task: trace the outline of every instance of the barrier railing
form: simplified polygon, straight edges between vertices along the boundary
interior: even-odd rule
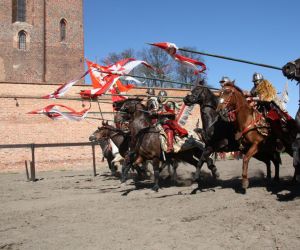
[[[36,167],[35,154],[35,150],[36,148],[57,147],[66,147],[87,146],[91,146],[92,148],[93,162],[93,175],[96,176],[97,174],[96,170],[96,166],[95,147],[96,143],[88,142],[77,142],[73,143],[48,143],[38,144],[34,143],[30,144],[0,144],[0,149],[9,148],[30,148],[31,150],[31,161],[29,162],[30,170],[30,176],[28,170],[28,164],[26,160],[25,162],[25,166],[27,178],[30,181],[36,181]]]

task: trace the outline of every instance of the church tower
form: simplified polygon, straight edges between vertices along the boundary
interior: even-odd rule
[[[61,83],[73,79],[84,72],[84,49],[83,26],[83,0],[2,0],[0,4],[0,82],[7,82],[34,83]]]

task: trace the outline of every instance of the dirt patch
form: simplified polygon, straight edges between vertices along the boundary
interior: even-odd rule
[[[180,186],[175,186],[167,178],[162,183],[162,188],[156,193],[151,190],[152,180],[135,183],[130,179],[124,186],[117,178],[110,176],[107,166],[103,164],[98,169],[99,175],[93,178],[91,170],[37,171],[37,178],[43,179],[34,183],[25,181],[25,173],[0,173],[0,249],[193,249],[300,249],[300,185],[292,185],[291,178],[293,174],[292,161],[290,157],[283,156],[283,165],[280,170],[281,180],[279,184],[269,183],[264,178],[266,170],[263,164],[251,159],[249,170],[250,186],[245,196],[237,192],[240,182],[242,161],[230,160],[217,163],[221,176],[219,181],[212,180],[209,172],[205,175],[200,192],[196,183],[191,183],[194,167],[182,165],[178,168]]]

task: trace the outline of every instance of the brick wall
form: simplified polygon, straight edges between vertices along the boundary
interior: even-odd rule
[[[52,143],[75,142],[84,142],[88,141],[88,137],[101,125],[101,121],[96,120],[86,119],[80,122],[74,122],[62,120],[58,121],[53,121],[45,116],[41,115],[29,115],[27,112],[44,107],[49,104],[56,103],[64,104],[78,110],[82,110],[81,101],[65,100],[27,99],[18,99],[19,107],[16,107],[16,101],[13,99],[4,99],[0,98],[1,109],[0,114],[0,124],[1,144],[36,143]],[[37,149],[36,156],[38,170],[52,168],[56,168],[91,167],[92,158],[90,147],[72,147],[68,148],[55,148]],[[30,150],[24,149],[0,149],[0,170],[15,170],[24,168],[24,161],[31,158]],[[22,85],[0,84],[1,88],[0,92],[0,96],[9,95],[42,96],[51,92],[57,88],[57,86],[34,85],[26,84]],[[190,129],[194,128],[199,117],[199,108],[197,105],[194,110],[187,123],[186,128]],[[82,89],[90,88],[91,87],[74,86],[66,96],[79,96],[77,93]],[[169,96],[185,96],[188,91],[167,90]],[[100,104],[103,112],[112,111],[112,104]],[[129,94],[145,94],[146,89],[133,89]],[[92,103],[91,112],[99,112],[97,103]],[[104,114],[104,119],[111,119],[114,117],[110,114]],[[99,148],[97,148],[98,162],[101,157]],[[89,114],[89,116],[100,117],[100,114]],[[111,97],[104,97],[100,99],[109,101]]]
[[[38,83],[40,82],[57,83],[66,81],[77,75],[77,72],[82,72],[84,68],[83,27],[82,0],[66,0],[62,1],[58,0],[26,0],[26,22],[12,22],[12,1],[8,0],[1,1],[0,16],[0,81],[29,83],[34,82]],[[18,33],[22,30],[26,31],[26,50],[18,50]],[[65,41],[60,41],[60,32],[59,25],[62,18],[67,21],[66,36]]]

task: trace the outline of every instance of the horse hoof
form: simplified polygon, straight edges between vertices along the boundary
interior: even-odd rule
[[[243,179],[242,182],[242,187],[243,189],[247,189],[249,187],[249,183],[248,179]]]
[[[246,190],[248,189],[242,188],[240,191],[241,194],[246,194]]]
[[[159,186],[158,185],[154,185],[152,189],[153,191],[158,192],[159,188]]]
[[[220,173],[216,170],[216,171],[212,173],[214,178],[214,179],[218,179],[220,177]]]

